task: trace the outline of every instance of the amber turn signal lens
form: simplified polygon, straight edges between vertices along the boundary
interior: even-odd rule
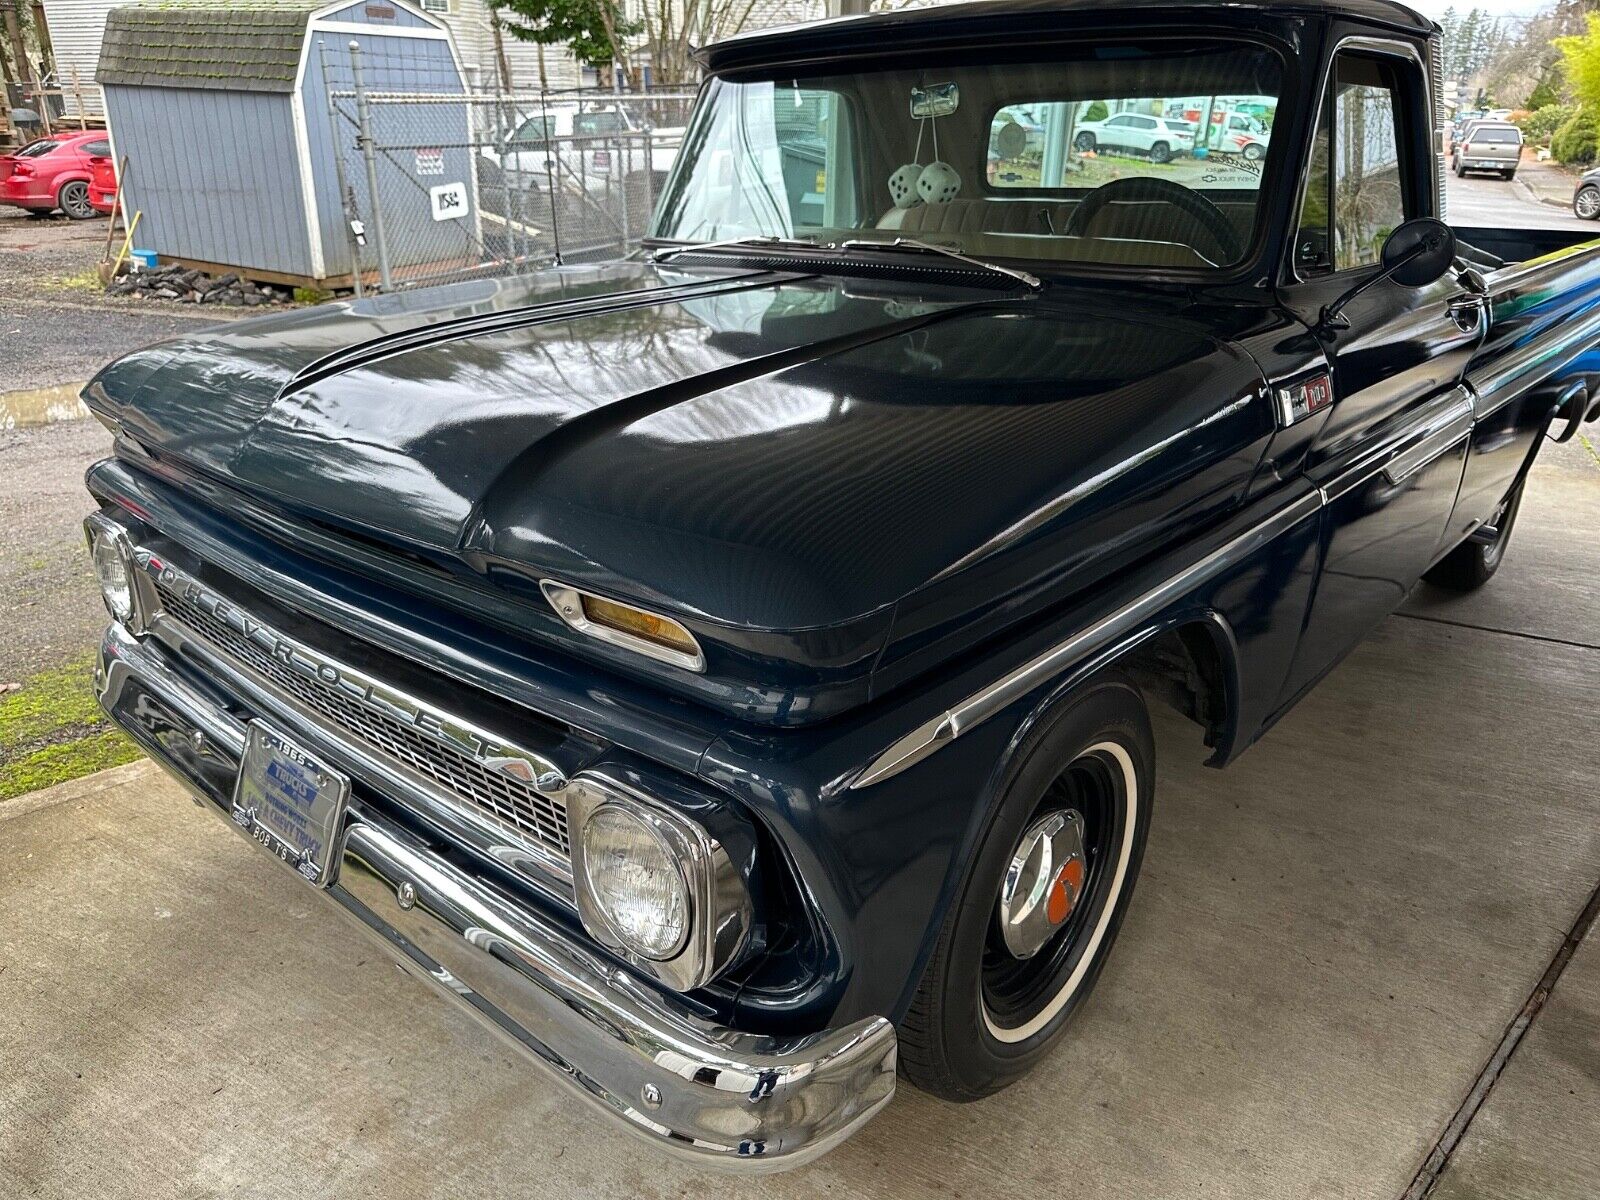
[[[582,595],[583,614],[590,622],[638,637],[689,655],[698,655],[698,645],[688,631],[674,621],[590,595]]]

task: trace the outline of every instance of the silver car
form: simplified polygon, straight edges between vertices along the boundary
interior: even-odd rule
[[[1508,181],[1514,177],[1521,157],[1523,141],[1520,129],[1508,123],[1483,120],[1470,124],[1456,142],[1452,155],[1452,168],[1459,178],[1471,171],[1495,171]]]

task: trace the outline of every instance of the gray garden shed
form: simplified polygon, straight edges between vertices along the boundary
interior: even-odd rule
[[[442,22],[404,0],[367,0],[330,4],[324,0],[161,0],[114,9],[109,15],[95,79],[103,89],[115,154],[129,160],[123,194],[127,213],[142,212],[135,244],[191,266],[233,270],[272,282],[330,286],[349,284],[353,266],[334,154],[342,154],[357,214],[371,223],[368,184],[355,144],[355,103],[345,94],[331,114],[327,82],[337,95],[352,88],[350,42],[359,42],[364,86],[373,93],[423,93],[442,98],[425,106],[433,139],[444,144],[427,155],[426,180],[412,177],[424,156],[382,155],[376,165],[393,268],[420,267],[405,256],[437,252],[427,236],[429,184],[474,178],[467,104],[447,98],[467,93],[465,78],[449,32]],[[376,262],[362,249],[361,266],[370,273]],[[418,203],[396,202],[414,192]]]

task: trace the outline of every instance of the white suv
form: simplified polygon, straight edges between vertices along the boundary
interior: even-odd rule
[[[1187,153],[1193,148],[1194,134],[1192,127],[1185,121],[1133,113],[1120,113],[1102,120],[1080,123],[1073,143],[1080,152],[1096,151],[1101,148],[1133,151],[1146,154],[1155,162],[1163,164],[1179,153]]]

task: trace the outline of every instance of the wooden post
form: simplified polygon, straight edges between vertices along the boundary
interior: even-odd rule
[[[83,94],[81,88],[78,70],[75,63],[70,66],[72,85],[72,90],[78,112],[80,131],[87,129]]]
[[[27,78],[31,81],[32,90],[37,104],[43,136],[50,136],[54,133],[54,129],[49,110],[48,98],[42,82],[34,72],[30,64],[28,68]]]
[[[121,158],[116,179],[116,190],[113,209],[108,219],[108,236],[102,261],[110,262],[111,250],[117,219],[120,213],[125,229],[127,224],[127,218],[123,203],[123,188],[128,166],[128,158],[126,154]]]

